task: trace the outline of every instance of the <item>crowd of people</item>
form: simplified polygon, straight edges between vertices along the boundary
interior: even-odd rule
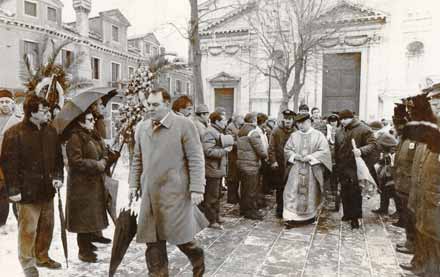
[[[396,209],[394,225],[406,229],[406,242],[396,245],[396,251],[415,255],[410,264],[401,264],[402,268],[427,276],[440,276],[439,184],[440,155],[425,143],[404,133],[409,120],[402,120],[397,108],[392,122],[384,121],[365,122],[358,119],[355,112],[345,109],[322,118],[319,109],[302,104],[297,112],[286,108],[275,121],[262,113],[250,112],[244,115],[233,114],[229,119],[225,108],[219,107],[212,111],[204,103],[194,107],[192,100],[186,95],[173,101],[165,89],[159,88],[151,91],[145,99],[146,119],[138,124],[130,148],[129,200],[140,198],[140,209],[136,240],[147,245],[145,256],[150,276],[168,276],[167,242],[178,246],[191,262],[194,276],[202,276],[205,270],[204,250],[193,237],[205,227],[223,229],[224,218],[220,217],[224,193],[228,204],[239,206],[240,216],[253,220],[263,220],[268,206],[266,195],[275,195],[275,214],[288,229],[315,222],[326,200],[338,211],[341,201],[343,212],[342,221],[348,221],[352,229],[360,228],[362,221],[362,203],[366,188],[358,178],[357,159],[362,158],[380,193],[380,206],[372,212],[382,215],[389,213],[390,199],[394,200]],[[78,258],[86,263],[98,262],[95,243],[111,243],[110,239],[103,237],[102,232],[108,225],[106,207],[109,197],[103,181],[116,157],[104,142],[102,108],[104,103],[99,100],[73,120],[61,137],[50,123],[61,109],[50,107],[44,98],[31,94],[27,96],[23,105],[24,119],[14,116],[14,97],[9,91],[1,90],[0,95],[1,164],[0,185],[0,225],[4,225],[9,211],[9,202],[13,202],[18,215],[18,256],[26,276],[38,276],[37,266],[57,269],[62,265],[50,258],[48,252],[52,238],[54,218],[53,197],[63,185],[65,167],[67,174],[66,229],[77,234]],[[440,115],[440,94],[431,93],[428,100],[433,114]],[[404,105],[416,121],[416,106]]]

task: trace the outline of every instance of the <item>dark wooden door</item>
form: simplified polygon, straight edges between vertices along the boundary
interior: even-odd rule
[[[230,117],[232,116],[234,109],[234,89],[232,88],[216,88],[215,91],[215,107],[221,107],[225,108],[227,116]]]
[[[334,112],[340,111],[344,109],[349,109],[359,114],[360,77],[361,59],[361,53],[344,53],[342,54],[325,54],[323,62],[323,86],[322,109],[323,115],[328,115]]]

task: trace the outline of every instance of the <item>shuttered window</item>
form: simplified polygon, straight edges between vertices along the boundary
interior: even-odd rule
[[[55,8],[49,7],[48,6],[47,13],[47,18],[49,21],[56,22],[57,20],[57,10]]]
[[[37,3],[32,2],[28,1],[25,1],[24,4],[24,13],[29,16],[37,17]]]

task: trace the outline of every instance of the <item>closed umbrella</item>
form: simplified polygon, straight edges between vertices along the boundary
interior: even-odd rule
[[[66,262],[66,267],[68,267],[68,250],[67,239],[66,228],[66,224],[64,216],[62,200],[61,201],[61,196],[59,188],[57,188],[58,200],[58,204],[59,214],[61,229],[61,237],[64,254]]]
[[[54,119],[52,123],[53,127],[57,130],[58,134],[62,134],[68,125],[76,118],[84,112],[95,102],[99,99],[103,99],[106,103],[110,98],[116,95],[116,89],[109,87],[103,87],[101,88],[94,88],[81,93],[77,95],[70,100],[65,103],[61,110]]]
[[[137,215],[132,207],[132,202],[130,199],[130,203],[128,208],[121,211],[117,220],[114,234],[113,239],[112,251],[109,269],[109,277],[114,276],[118,267],[122,261],[125,254],[131,242],[136,234],[137,230]]]
[[[359,184],[362,189],[362,195],[366,196],[367,198],[371,198],[377,190],[377,185],[368,168],[364,160],[360,157],[355,157],[355,160],[357,168],[357,175]],[[357,149],[356,143],[354,139],[352,139],[352,143],[353,149]]]

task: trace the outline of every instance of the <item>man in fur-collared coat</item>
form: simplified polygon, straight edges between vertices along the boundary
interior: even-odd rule
[[[194,236],[209,224],[206,219],[196,206],[202,202],[205,189],[205,163],[202,145],[195,126],[191,120],[185,117],[179,116],[170,111],[170,96],[165,89],[158,89],[151,92],[147,100],[147,107],[150,119],[142,122],[138,125],[135,136],[135,146],[129,181],[130,187],[130,199],[134,197],[139,190],[142,192],[137,237],[137,243],[147,243],[146,260],[150,276],[168,276],[168,263],[166,247],[166,242],[176,245],[191,261],[194,276],[202,276],[204,272],[204,258],[203,249],[197,245]]]

